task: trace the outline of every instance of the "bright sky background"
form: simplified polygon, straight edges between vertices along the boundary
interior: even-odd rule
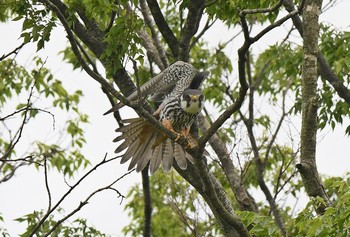
[[[109,109],[109,104],[106,98],[95,81],[88,77],[86,73],[79,71],[73,71],[71,66],[62,61],[62,56],[57,56],[57,52],[65,48],[67,44],[65,34],[61,28],[54,31],[50,42],[45,45],[45,49],[39,52],[40,56],[47,59],[46,67],[50,68],[56,78],[63,80],[64,85],[71,91],[81,89],[85,95],[81,103],[81,110],[89,115],[90,124],[85,127],[86,131],[87,145],[84,149],[84,153],[91,163],[95,164],[102,160],[105,154],[108,153],[108,157],[112,157],[116,146],[111,142],[116,135],[114,131],[117,125],[112,116],[102,116],[104,112]],[[5,226],[13,237],[24,231],[24,225],[19,224],[13,220],[34,210],[47,208],[47,197],[44,182],[44,175],[42,170],[39,172],[33,168],[23,168],[18,170],[15,177],[0,186],[0,212],[5,218]],[[130,221],[123,209],[126,201],[121,204],[115,193],[108,191],[94,197],[76,216],[87,217],[92,225],[100,230],[113,236],[123,236],[120,229]],[[350,153],[349,138],[345,137],[342,129],[338,128],[334,131],[326,129],[318,134],[318,169],[322,174],[339,175],[350,171]],[[80,185],[64,203],[63,207],[68,212],[76,208],[81,200],[85,199],[90,193],[100,187],[107,185],[127,171],[127,165],[121,165],[116,161],[102,167]],[[19,146],[24,151],[29,147],[28,142],[33,139],[48,139],[52,141],[57,137],[53,136],[62,126],[63,114],[56,114],[56,131],[53,130],[51,117],[43,113],[37,120],[25,129],[22,140]],[[20,34],[21,22],[10,22],[6,24],[0,24],[0,55],[6,54],[22,43],[18,39]],[[343,30],[349,30],[350,20],[348,14],[350,7],[350,1],[342,0],[333,8],[321,16],[321,21],[334,25]],[[65,193],[68,188],[63,179],[57,172],[51,172],[49,178],[54,203]],[[125,195],[131,186],[140,181],[140,174],[133,173],[120,181],[115,187]],[[36,46],[23,48],[17,58],[18,63],[31,68]],[[282,26],[279,30],[271,32],[254,46],[256,50],[263,49],[269,44],[273,44],[280,35],[280,30],[285,31],[289,29]],[[221,36],[225,36],[223,27],[217,27],[210,30],[206,36],[212,46],[221,41],[226,41]],[[135,115],[131,109],[126,108],[122,110],[123,117]],[[228,52],[229,56],[236,58],[236,48],[232,48],[232,52]],[[238,48],[241,43],[236,43]]]

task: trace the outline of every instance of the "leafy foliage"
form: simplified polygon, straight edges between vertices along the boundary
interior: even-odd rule
[[[108,236],[102,233],[94,227],[89,226],[87,220],[79,218],[73,221],[72,220],[72,225],[67,226],[63,225],[58,226],[52,233],[50,236],[61,237],[76,237],[80,236],[95,237],[106,237]],[[16,219],[16,221],[21,222],[27,222],[27,228],[23,234],[19,235],[22,237],[29,236],[36,226],[38,222],[43,216],[44,211],[36,211],[26,215],[22,217]],[[50,231],[57,223],[58,221],[52,214],[36,233],[35,236],[43,236]],[[64,210],[59,210],[59,213],[64,214]]]
[[[321,42],[320,46],[320,50],[328,60],[334,71],[344,84],[345,87],[348,87],[350,82],[349,72],[350,58],[349,50],[350,40],[350,32],[344,31],[345,32],[340,32],[330,26],[322,25],[321,28],[321,34],[320,38]],[[350,118],[349,105],[337,96],[335,90],[322,78],[322,88],[320,91],[320,127],[323,128],[328,124],[334,129],[337,124],[343,124],[344,118]],[[347,126],[345,134],[350,135],[350,126]]]
[[[64,173],[70,176],[83,165],[85,168],[90,162],[81,154],[80,149],[85,143],[84,132],[81,126],[87,123],[88,119],[87,115],[81,113],[78,108],[82,92],[79,90],[71,94],[64,88],[61,81],[54,78],[49,69],[44,67],[45,63],[39,58],[35,58],[34,61],[37,68],[29,70],[18,64],[13,60],[5,60],[0,62],[0,76],[5,79],[0,82],[0,102],[3,107],[12,99],[20,94],[28,94],[23,102],[21,102],[15,107],[16,111],[10,116],[2,115],[5,125],[7,120],[19,113],[22,117],[18,118],[20,122],[17,135],[12,137],[10,131],[7,138],[5,136],[0,140],[1,156],[10,160],[16,154],[15,150],[16,141],[20,135],[23,128],[36,118],[39,113],[48,113],[52,115],[53,119],[53,127],[55,127],[55,121],[54,114],[49,111],[35,106],[39,101],[32,99],[34,92],[36,98],[45,98],[51,102],[51,107],[58,108],[64,111],[73,111],[77,116],[76,118],[67,120],[66,132],[71,135],[71,148],[61,148],[60,144],[54,144],[50,145],[41,141],[34,142],[35,145],[22,157],[27,157],[27,162],[35,164],[39,164],[45,159],[49,159],[51,165]],[[2,170],[4,176],[13,172],[14,166],[10,163],[6,163]]]
[[[348,207],[350,203],[350,191],[349,186],[350,180],[348,174],[346,177],[342,178],[338,177],[330,178],[324,181],[327,185],[326,189],[335,191],[336,195],[336,200],[334,206],[327,208],[324,214],[320,216],[316,216],[313,209],[314,208],[312,204],[322,202],[322,200],[318,199],[311,200],[305,209],[300,213],[299,213],[294,222],[290,227],[291,228],[290,232],[292,236],[348,236],[350,233],[349,225],[350,225],[349,221],[350,211]],[[334,194],[333,192],[330,194]]]

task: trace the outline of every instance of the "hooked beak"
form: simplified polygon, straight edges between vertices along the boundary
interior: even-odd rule
[[[196,102],[199,100],[199,95],[190,95],[191,101]]]

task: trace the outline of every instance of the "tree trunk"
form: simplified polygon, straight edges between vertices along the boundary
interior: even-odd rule
[[[316,163],[316,137],[318,125],[317,118],[318,101],[317,96],[317,81],[318,73],[317,68],[318,40],[319,28],[318,19],[322,4],[322,0],[306,0],[303,10],[303,29],[304,51],[304,60],[302,80],[302,116],[301,139],[301,151],[300,162],[297,166],[302,178],[307,194],[311,197],[321,197],[326,202],[316,207],[317,213],[322,214],[327,206],[331,205],[329,199],[326,194],[318,174]]]

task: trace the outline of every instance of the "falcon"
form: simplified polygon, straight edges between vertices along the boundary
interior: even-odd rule
[[[189,146],[193,148],[197,144],[194,138],[189,133],[191,126],[203,107],[204,99],[203,93],[198,89],[201,83],[209,74],[208,72],[199,72],[190,64],[179,61],[170,66],[158,75],[140,87],[139,94],[142,96],[152,95],[152,100],[162,101],[156,111],[153,115],[168,129],[178,135],[177,140],[182,136],[187,138]],[[120,146],[114,152],[119,153],[126,149],[125,153],[122,156],[121,163],[123,164],[131,159],[128,170],[130,170],[136,166],[136,171],[140,171],[144,169],[149,161],[151,174],[155,173],[161,163],[164,171],[171,171],[174,158],[181,169],[187,169],[187,159],[193,163],[193,158],[176,142],[169,139],[165,134],[143,118],[123,119],[124,126],[117,129],[116,131],[122,133],[113,142],[124,140]],[[126,98],[133,101],[139,97],[136,91]],[[120,103],[106,113],[116,111],[124,106]]]

